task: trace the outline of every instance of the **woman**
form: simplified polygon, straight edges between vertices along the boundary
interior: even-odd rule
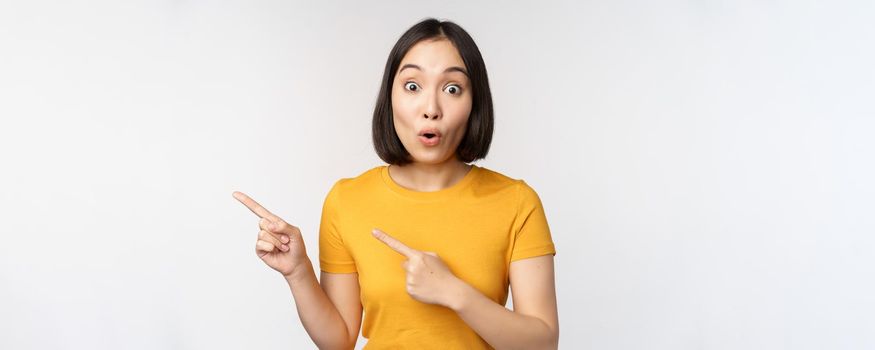
[[[493,110],[485,66],[476,44],[462,28],[452,22],[427,19],[411,27],[398,41],[389,55],[373,119],[372,138],[377,154],[389,165],[372,168],[353,178],[337,180],[325,199],[319,233],[320,283],[316,278],[298,228],[283,221],[240,192],[233,195],[260,217],[256,253],[268,265],[284,275],[292,291],[303,326],[320,349],[352,349],[357,341],[364,309],[363,337],[368,338],[365,349],[403,348],[420,349],[557,348],[559,332],[553,269],[554,246],[539,196],[526,183],[469,163],[485,157],[492,139]],[[513,291],[513,312],[505,307],[509,283]]]

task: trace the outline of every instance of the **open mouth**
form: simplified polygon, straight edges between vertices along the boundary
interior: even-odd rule
[[[428,127],[420,130],[418,137],[422,144],[429,147],[438,145],[441,141],[442,137],[440,130],[436,128],[432,127]]]
[[[441,140],[441,136],[439,134],[435,133],[424,133],[419,136],[419,140],[426,146],[435,146],[439,144]]]

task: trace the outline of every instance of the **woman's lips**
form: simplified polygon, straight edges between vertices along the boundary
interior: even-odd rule
[[[428,138],[425,136],[420,136],[418,137],[421,142],[426,146],[434,146],[438,144],[439,144],[441,137],[437,135],[432,136],[434,137]]]

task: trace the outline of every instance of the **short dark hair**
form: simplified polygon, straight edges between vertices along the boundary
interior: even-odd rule
[[[411,163],[410,155],[401,142],[394,127],[391,95],[393,82],[401,61],[411,47],[423,40],[446,38],[456,47],[465,65],[472,88],[472,108],[467,124],[466,132],[455,153],[462,162],[469,163],[486,157],[491,143],[494,121],[492,101],[485,64],[478,48],[469,34],[458,25],[450,21],[441,21],[429,17],[409,28],[398,40],[390,52],[385,68],[373,115],[372,128],[372,138],[375,149],[379,157],[388,164],[401,165]]]

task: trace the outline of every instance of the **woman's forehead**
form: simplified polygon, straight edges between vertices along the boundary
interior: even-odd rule
[[[436,40],[424,40],[419,42],[412,46],[402,59],[399,67],[399,71],[407,65],[415,65],[423,72],[429,74],[443,74],[448,67],[459,67],[467,70],[459,53],[455,46],[448,39],[438,39]]]

